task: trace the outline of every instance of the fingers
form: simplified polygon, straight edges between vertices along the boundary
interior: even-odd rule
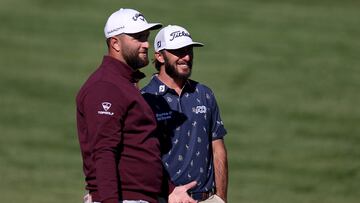
[[[169,203],[197,203],[197,201],[191,198],[187,192],[187,191],[195,186],[196,186],[197,182],[195,181],[193,181],[189,183],[184,185],[175,187],[175,188],[171,194],[169,195],[168,200]]]
[[[198,203],[198,201],[191,199],[188,200],[179,201],[175,201],[171,202],[169,200],[169,203]]]
[[[194,187],[195,185],[196,187],[197,182],[195,181],[193,181],[189,183],[182,186],[186,189],[186,191]]]

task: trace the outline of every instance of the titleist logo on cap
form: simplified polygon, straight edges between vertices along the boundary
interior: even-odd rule
[[[176,38],[184,36],[189,37],[191,38],[190,34],[184,31],[174,31],[176,32],[172,32],[170,35],[172,38],[168,40],[172,41]]]

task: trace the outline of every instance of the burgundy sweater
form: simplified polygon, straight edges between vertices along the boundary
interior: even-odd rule
[[[158,139],[154,134],[156,127],[156,121],[151,109],[141,95],[139,91],[133,84],[138,79],[139,71],[135,72],[127,65],[109,56],[105,56],[101,65],[89,78],[82,87],[79,92],[76,99],[77,107],[77,118],[78,134],[83,161],[83,168],[87,184],[86,189],[89,190],[93,197],[93,201],[97,201],[105,203],[112,202],[116,203],[120,200],[145,200],[151,202],[157,202],[156,198],[161,191],[161,187],[163,176],[163,169],[160,154],[159,143]]]

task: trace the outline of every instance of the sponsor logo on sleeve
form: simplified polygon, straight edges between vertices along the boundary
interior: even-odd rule
[[[109,102],[102,102],[101,105],[103,109],[103,111],[98,111],[98,114],[105,115],[114,115],[114,113],[109,111],[109,108],[110,110],[112,104]]]

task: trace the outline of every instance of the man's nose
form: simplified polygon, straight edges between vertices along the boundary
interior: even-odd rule
[[[190,61],[191,57],[191,54],[189,53],[184,53],[184,55],[182,57],[183,60]]]

